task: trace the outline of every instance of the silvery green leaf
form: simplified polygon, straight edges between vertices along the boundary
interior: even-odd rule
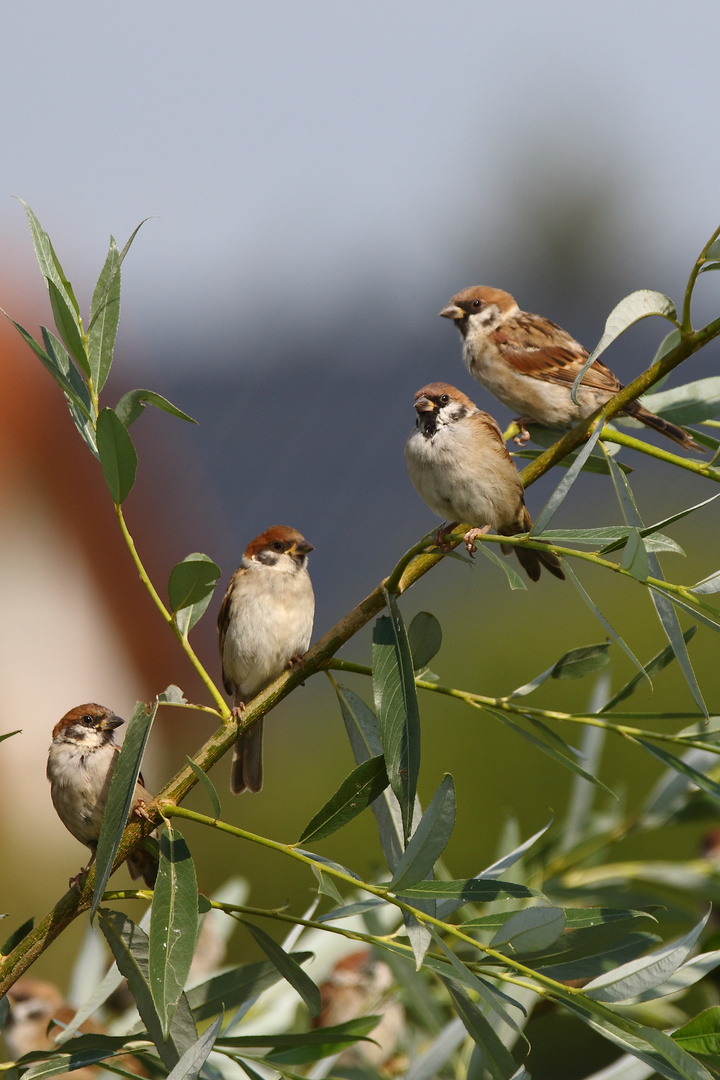
[[[584,987],[584,993],[594,1000],[607,1003],[615,1003],[634,998],[648,990],[660,985],[670,978],[684,962],[692,950],[707,922],[710,913],[709,910],[700,922],[681,938],[647,955],[623,965],[594,979]]]
[[[677,312],[672,300],[663,294],[651,290],[641,289],[623,298],[611,312],[607,319],[604,332],[598,344],[589,356],[574,381],[571,393],[574,403],[578,405],[577,392],[586,372],[592,364],[616,338],[637,321],[651,315],[660,315],[672,322],[677,322]]]

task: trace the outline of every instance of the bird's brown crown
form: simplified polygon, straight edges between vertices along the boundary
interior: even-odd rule
[[[90,716],[95,726],[113,715],[113,710],[107,708],[96,703],[88,703],[78,706],[68,711],[56,725],[52,734],[53,739],[64,729],[76,723],[81,722],[85,716]]]
[[[484,305],[494,304],[502,311],[507,311],[517,305],[514,297],[508,292],[491,286],[474,286],[465,289],[456,294],[451,301],[461,306],[479,301]]]
[[[313,546],[306,541],[302,534],[292,527],[277,525],[271,527],[251,541],[245,552],[245,558],[250,559],[261,551],[268,549],[284,553],[293,548],[302,553],[306,553],[313,550]]]
[[[475,408],[474,403],[461,391],[452,385],[442,382],[433,382],[426,385],[416,392],[415,397],[416,402],[422,397],[430,400],[438,404],[440,398],[446,396],[451,400],[462,404],[471,410]]]

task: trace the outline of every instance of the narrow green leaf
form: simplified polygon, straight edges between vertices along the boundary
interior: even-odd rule
[[[672,647],[694,700],[707,718],[708,714],[689,656],[678,617],[671,602],[662,594],[651,590],[651,598],[664,631]],[[635,528],[643,528],[643,523],[627,478],[614,468],[611,461],[611,468],[613,481],[623,513],[629,525]],[[655,578],[664,580],[663,572],[657,556],[652,553],[647,553],[648,572]],[[657,524],[656,529],[668,523],[669,519]],[[685,515],[698,507],[694,507],[680,513]]]
[[[448,773],[443,779],[413,834],[396,869],[389,888],[395,892],[401,891],[404,886],[422,881],[431,871],[447,845],[454,828],[456,813],[455,790],[452,776]]]
[[[720,1053],[720,1006],[713,1006],[705,1010],[693,1018],[687,1023],[673,1032],[671,1036],[683,1049],[690,1053],[706,1056],[712,1056]]]
[[[58,381],[66,394],[88,420],[94,424],[95,411],[87,384],[62,343],[51,331],[42,325],[41,331],[46,354],[65,383]]]
[[[100,412],[97,422],[97,447],[105,479],[115,503],[119,505],[123,503],[132,489],[134,483],[137,466],[137,456],[131,439],[127,431],[112,409],[106,407]]]
[[[506,575],[511,590],[526,590],[527,587],[524,581],[511,564],[504,558],[496,554],[488,544],[477,544],[476,549],[480,551],[492,562],[501,568]]]
[[[160,857],[158,874],[153,896],[149,941],[149,975],[151,992],[163,1029],[163,1035],[167,1037],[176,1008],[189,974],[198,934],[198,890],[194,864],[185,840],[177,830],[168,823],[160,839]]]
[[[687,961],[671,975],[669,979],[658,986],[639,995],[633,999],[633,1004],[681,993],[693,986],[720,965],[720,951],[715,951],[696,955]]]
[[[697,423],[716,417],[720,412],[720,376],[712,376],[691,383],[643,396],[641,400],[648,409],[679,425]]]
[[[221,817],[221,804],[215,787],[207,774],[202,770],[200,766],[189,757],[187,757],[187,761],[196,777],[204,789],[210,800],[216,820]]]
[[[606,475],[610,472],[607,462],[603,457],[596,456],[593,452],[582,464],[582,471],[597,474]],[[512,451],[511,456],[525,459],[534,460],[540,456],[544,450],[524,449]],[[560,461],[555,463],[557,467],[568,469],[577,458],[577,452],[571,452]],[[630,473],[634,471],[632,467],[622,462],[618,462],[618,466],[625,472]],[[533,441],[540,441],[533,434]],[[619,450],[614,444],[608,444]],[[563,432],[558,432],[559,438]]]
[[[695,585],[691,587],[691,591],[701,595],[708,595],[720,592],[720,570],[702,580]]]
[[[275,965],[268,961],[244,964],[218,975],[187,991],[187,999],[195,1020],[199,1023],[226,1011],[236,1009],[247,1001],[259,995],[266,989],[278,982],[281,976]],[[290,954],[297,964],[310,960],[313,954],[309,952],[295,952]]]
[[[87,377],[91,378],[91,371],[86,349],[77,316],[68,303],[66,296],[58,288],[52,279],[46,278],[51,305],[56,327],[60,337],[70,353]]]
[[[7,732],[9,733],[0,734],[0,742],[22,732],[22,729],[16,729],[15,731]]]
[[[388,906],[386,902],[378,900],[366,900],[344,905],[339,908],[316,917],[316,921],[320,923],[324,922],[335,921],[361,914],[380,908]]]
[[[255,940],[278,970],[282,976],[300,995],[307,1006],[312,1016],[317,1017],[321,1010],[320,991],[314,982],[293,958],[264,931],[258,926],[240,919],[250,932]]]
[[[295,850],[301,854],[305,855],[329,869],[333,869],[351,877],[355,879],[361,884],[362,880],[358,875],[348,868],[332,859],[320,855],[314,852],[296,846]]]
[[[537,539],[544,531],[546,527],[561,505],[578,476],[584,464],[590,456],[598,440],[603,426],[598,424],[579,453],[576,459],[567,471],[546,503],[531,529],[530,535]],[[542,539],[548,539],[544,535]]]
[[[218,1047],[240,1049],[246,1047],[296,1048],[314,1046],[333,1046],[335,1051],[346,1045],[352,1045],[359,1040],[363,1040],[377,1025],[381,1018],[375,1014],[356,1018],[341,1024],[324,1027],[301,1033],[257,1034],[244,1036],[220,1037],[217,1041]]]
[[[151,405],[171,415],[197,425],[197,421],[181,410],[161,395],[147,389],[135,389],[124,394],[117,404],[115,410],[123,425],[127,428],[137,419],[141,416],[145,409],[146,405]]]
[[[383,755],[371,758],[357,766],[342,783],[339,788],[331,798],[312,819],[303,831],[298,843],[322,839],[337,831],[363,811],[385,790],[389,783]]]
[[[191,1047],[187,1049],[180,1059],[178,1063],[169,1074],[167,1080],[195,1080],[213,1048],[214,1043],[223,1022],[223,1017],[219,1016],[216,1020]]]
[[[494,1080],[510,1080],[517,1075],[518,1066],[508,1049],[504,1045],[483,1013],[464,991],[447,980],[446,985],[456,1012],[468,1033],[482,1052],[485,1067]]]
[[[93,293],[90,321],[88,329],[88,358],[92,380],[98,394],[104,386],[111,369],[120,313],[121,279],[120,268],[118,262],[119,254],[115,240],[111,237],[110,246],[106,260]]]
[[[74,401],[67,398],[67,403],[69,412],[78,432],[92,454],[99,462],[99,454],[97,448],[97,441],[95,425],[76,404]]]
[[[90,318],[88,326],[89,333],[92,329],[114,287],[114,276],[120,272],[121,266],[138,232],[147,219],[146,218],[137,226],[121,251],[117,254],[117,246],[112,235],[110,241],[110,247],[106,261],[93,293],[90,309]]]
[[[552,679],[574,679],[581,678],[594,673],[609,665],[609,642],[604,642],[595,645],[578,648],[570,651],[562,656],[550,670]],[[510,696],[519,696],[516,693]]]
[[[573,584],[585,602],[606,631],[625,653],[648,683],[653,686],[644,668],[625,642],[604,617],[590,597],[566,560],[564,568],[567,577]]]
[[[634,739],[650,753],[667,766],[686,776],[701,789],[705,791],[715,799],[720,800],[720,785],[682,759],[677,757],[641,738]]]
[[[638,919],[654,919],[653,915],[648,911],[599,907],[589,908],[563,908],[568,931],[599,926],[613,925],[618,923],[629,924]],[[503,926],[515,915],[528,910],[543,910],[539,908],[523,908],[518,911],[497,911],[487,915],[469,919],[460,924],[465,931],[473,929],[493,931]]]
[[[675,653],[671,645],[668,645],[644,666],[645,677],[651,678],[660,672],[675,659]],[[622,701],[631,696],[644,680],[644,675],[638,674],[632,677],[600,710],[600,714],[606,712],[613,708]],[[692,626],[683,634],[684,642],[689,642],[697,630],[697,626]]]
[[[415,615],[408,628],[408,640],[412,656],[413,667],[416,672],[425,668],[440,650],[442,643],[442,631],[440,623],[435,616],[428,612],[422,611]]]
[[[161,1022],[155,1006],[149,984],[148,963],[148,936],[124,914],[106,909],[100,909],[100,927],[107,940],[120,972],[125,976],[143,1022],[164,1064],[168,1070],[175,1066],[185,1048],[180,1053],[173,1040],[164,1038]]]
[[[624,550],[620,565],[639,581],[645,581],[649,573],[648,554],[639,531],[636,527],[630,531]]]
[[[611,790],[599,779],[580,767],[574,759],[554,746],[525,730],[500,711],[487,706],[482,706],[489,712],[512,730],[557,762],[576,774],[610,794],[613,798],[617,798]],[[572,752],[570,747],[564,744],[568,754]]]
[[[97,910],[110,875],[134,797],[144,751],[157,708],[156,702],[151,707],[137,701],[127,727],[126,734],[114,767],[96,853],[96,876],[91,911],[91,921]]]
[[[335,885],[332,878],[319,868],[313,865],[311,869],[316,879],[318,886],[318,893],[325,896],[342,905],[344,903],[344,899]]]
[[[711,1076],[703,1066],[674,1042],[670,1036],[656,1029],[625,1020],[622,1029],[611,1022],[611,1014],[605,1009],[601,1012],[594,1012],[584,999],[580,1000],[570,998],[563,1002],[564,1006],[602,1036],[621,1048],[625,1052],[648,1064],[660,1075],[668,1080],[712,1080]]]
[[[476,992],[488,1008],[494,1011],[499,1018],[512,1029],[523,1042],[527,1050],[530,1046],[519,1025],[505,1007],[504,1003],[511,1005],[527,1016],[526,1011],[522,1005],[470,971],[447,945],[434,928],[431,928],[432,937],[446,955],[455,970],[456,980]]]
[[[616,338],[637,321],[651,315],[660,315],[672,322],[677,322],[677,312],[672,300],[662,293],[644,289],[636,291],[622,299],[611,312],[607,319],[604,332],[599,342],[579,372],[573,384],[571,395],[574,403],[578,404],[577,393],[583,377],[592,364]]]
[[[107,1060],[111,1066],[115,1055],[122,1055],[126,1048],[126,1043],[136,1041],[128,1036],[111,1036],[103,1034],[89,1034],[80,1036],[66,1043],[62,1052],[55,1048],[44,1053],[31,1052],[19,1059],[18,1065],[34,1061],[39,1062],[25,1070],[22,1075],[33,1080],[40,1080],[79,1069],[90,1067]]]
[[[566,916],[561,908],[549,906],[528,907],[512,915],[496,933],[489,944],[495,949],[504,946],[511,946],[512,955],[538,952],[546,949],[561,936],[566,926]]]
[[[219,567],[207,556],[201,553],[191,553],[171,571],[168,586],[168,595],[171,608],[175,615],[175,621],[182,634],[186,636],[203,615],[209,604],[217,581],[221,575]]]
[[[90,397],[82,377],[70,360],[69,355],[60,341],[44,327],[40,327],[46,348],[42,348],[32,335],[0,308],[44,366],[67,396],[89,420],[91,415]]]
[[[382,746],[377,718],[374,713],[360,697],[346,687],[336,683],[335,687],[343,719],[355,760],[359,764],[371,757],[382,755]],[[404,849],[401,809],[393,793],[386,789],[382,796],[370,805],[375,818],[384,855],[391,873],[395,869]]]
[[[651,591],[664,597],[675,606],[689,613],[700,623],[717,632],[720,632],[720,622],[717,622],[710,618],[703,611],[699,610],[683,600],[675,594],[671,593],[659,586],[651,584],[650,587]]]
[[[616,1003],[630,999],[662,983],[672,975],[688,957],[706,924],[710,913],[708,909],[707,914],[682,938],[651,953],[613,970],[593,980],[585,986],[584,993],[593,1000],[608,1003]]]
[[[34,213],[23,199],[19,199],[25,210],[30,228],[35,253],[42,273],[45,278],[52,281],[75,316],[79,316],[79,307],[71,285],[64,272],[51,243],[49,236],[42,227]]]
[[[459,900],[463,902],[484,903],[512,898],[536,896],[542,895],[535,890],[519,884],[498,879],[487,879],[471,878],[446,881],[424,881],[411,885],[402,887],[402,897],[413,898],[443,900]]]
[[[550,955],[536,954],[522,958],[522,962],[551,978],[558,980],[590,980],[605,974],[612,968],[636,960],[660,942],[658,936],[649,932],[611,933],[605,928],[600,928],[600,933],[595,930],[575,931],[573,936],[580,939],[579,943],[573,942],[573,947],[566,952],[562,941],[548,951]],[[619,937],[616,945],[608,944],[607,938],[611,941]]]
[[[6,958],[33,928],[34,924],[34,917],[31,917],[18,927],[4,942],[0,947],[0,955]]]
[[[180,688],[174,684],[170,684],[164,691],[157,695],[157,699],[159,703],[174,704],[187,704],[187,700]]]
[[[652,546],[651,539],[662,535],[658,531],[689,515],[699,509],[720,498],[720,494],[712,496],[690,507],[676,513],[648,527],[643,526],[627,479],[623,477],[624,483],[620,483],[620,476],[613,471],[614,461],[611,465],[611,474],[619,481],[615,485],[619,498],[622,492],[629,493],[627,499],[620,499],[624,513],[630,513],[630,505],[633,508],[629,518],[630,526],[624,530],[628,532],[633,523],[639,530],[640,534],[646,541],[646,546],[649,551],[656,550],[674,550],[668,546],[669,537],[663,537],[664,543],[662,547],[656,548]],[[601,553],[606,554],[622,546],[622,542],[613,542],[604,547]],[[675,545],[676,549],[682,553],[682,549]]]
[[[378,722],[390,785],[401,806],[403,834],[406,843],[411,832],[420,759],[420,723],[411,654],[401,617],[394,601],[390,601],[391,617],[378,618],[373,631],[373,685]]]

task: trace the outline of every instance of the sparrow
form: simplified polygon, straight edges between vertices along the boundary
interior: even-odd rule
[[[593,362],[578,387],[578,405],[574,404],[571,394],[572,385],[589,354],[571,335],[549,319],[522,311],[509,293],[487,286],[466,288],[455,295],[439,315],[455,321],[463,341],[463,359],[471,375],[508,407],[520,414],[515,421],[521,429],[516,443],[526,442],[530,437],[526,425],[533,422],[553,426],[571,427],[603,405],[623,387],[615,375],[598,359]],[[621,411],[664,435],[688,450],[705,451],[682,428],[654,414],[637,401],[632,401]]]
[[[415,394],[416,424],[405,445],[405,458],[411,482],[425,503],[438,515],[453,521],[437,530],[434,541],[442,550],[444,536],[462,522],[474,526],[463,536],[468,553],[474,554],[474,538],[491,531],[501,535],[511,536],[529,531],[532,523],[524,502],[523,484],[504,443],[499,426],[490,415],[482,411],[459,389],[441,382],[434,382],[423,387]],[[538,580],[542,565],[560,579],[565,579],[559,559],[550,551],[504,545],[501,549],[505,555],[513,550],[532,581]]]
[[[374,1013],[378,1021],[377,1026],[370,1031],[371,1041],[359,1043],[343,1051],[336,1064],[345,1068],[370,1066],[386,1075],[396,1076],[407,1071],[408,1061],[404,1060],[404,1067],[399,1072],[387,1066],[400,1064],[395,1053],[407,1022],[404,1008],[393,992],[394,982],[391,970],[384,962],[373,955],[370,949],[364,948],[348,954],[337,961],[325,981],[320,984],[321,1012],[311,1023],[314,1029],[338,1025]]]
[[[55,1039],[74,1018],[76,1010],[64,1000],[58,988],[52,983],[30,977],[22,977],[8,991],[9,1013],[3,1036],[8,1052],[15,1061],[32,1052],[53,1050]],[[148,1076],[138,1059],[129,1055],[113,1057],[109,1054],[109,1058],[113,1064],[139,1076]],[[98,1065],[72,1070],[73,1080],[92,1080],[101,1073]],[[104,1034],[105,1028],[90,1017],[79,1028],[79,1034],[94,1035]],[[61,1080],[72,1075],[68,1072],[56,1075]]]
[[[247,547],[241,565],[231,579],[218,615],[219,643],[223,682],[227,693],[234,698],[234,714],[239,717],[247,702],[279,676],[287,667],[298,661],[309,646],[313,626],[315,601],[307,566],[308,553],[314,549],[296,529],[275,525],[256,537]],[[231,775],[231,789],[235,794],[247,790],[258,793],[262,787],[262,754],[263,718],[247,734],[239,735],[234,748]]]
[[[47,775],[51,785],[51,798],[59,818],[71,834],[91,850],[94,859],[113,772],[120,752],[114,741],[114,731],[125,722],[108,708],[95,703],[89,703],[72,708],[54,727],[48,756]],[[154,887],[158,866],[157,854],[151,850],[154,842],[148,837],[126,860],[132,879],[143,878],[148,887]],[[144,808],[154,797],[146,790],[141,774],[135,790],[131,813],[147,818]],[[71,884],[79,881],[82,872]]]

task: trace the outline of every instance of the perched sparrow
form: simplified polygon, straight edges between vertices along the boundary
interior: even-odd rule
[[[405,458],[411,481],[419,495],[436,514],[453,521],[436,532],[436,542],[442,547],[442,537],[460,522],[474,525],[464,536],[467,551],[474,553],[473,539],[489,531],[508,536],[529,531],[532,523],[524,503],[523,484],[503,441],[501,432],[495,420],[488,414],[479,410],[467,396],[453,386],[436,381],[416,392],[417,425],[405,444]],[[513,550],[531,579],[538,580],[542,565],[559,578],[565,578],[558,558],[550,551],[504,545],[501,550],[507,555]]]
[[[91,850],[94,859],[113,772],[120,750],[114,743],[113,731],[125,722],[109,709],[90,702],[70,710],[54,728],[48,757],[47,776],[51,784],[51,797],[58,816],[72,835]],[[158,865],[156,855],[144,847],[138,847],[126,860],[132,879],[143,878],[149,888],[154,886]],[[145,817],[144,806],[154,797],[145,789],[141,775],[135,791],[131,812]]]
[[[253,540],[247,547],[240,567],[231,579],[218,616],[219,641],[223,681],[227,693],[233,695],[236,715],[240,714],[246,703],[282,673],[287,666],[297,661],[309,646],[314,618],[314,595],[307,567],[307,555],[313,548],[297,530],[284,526],[273,526]],[[231,789],[235,794],[246,790],[257,792],[262,788],[262,752],[263,718],[247,734],[240,736],[235,743],[231,776]]]
[[[463,359],[471,375],[508,407],[520,414],[516,421],[522,430],[516,442],[528,441],[529,435],[526,425],[532,422],[570,427],[587,417],[622,389],[622,384],[604,364],[596,359],[583,377],[577,392],[579,406],[573,403],[571,393],[573,382],[589,354],[579,343],[560,327],[546,318],[521,311],[510,293],[490,287],[479,286],[465,289],[454,296],[439,315],[455,321],[463,340]],[[682,428],[652,413],[637,401],[632,401],[621,411],[659,432],[688,450],[704,451]]]
[[[335,965],[325,981],[320,984],[321,1012],[312,1022],[315,1029],[341,1024],[371,1014],[376,1014],[379,1023],[369,1033],[372,1041],[359,1043],[342,1052],[337,1064],[345,1068],[371,1065],[375,1069],[382,1069],[384,1075],[400,1075],[394,1068],[388,1069],[388,1062],[396,1063],[395,1052],[406,1026],[406,1016],[403,1005],[398,1002],[393,992],[394,982],[391,970],[383,961],[376,958],[367,947],[342,957]],[[406,1072],[409,1062],[405,1061],[402,1073]]]
[[[58,988],[51,983],[31,977],[22,977],[8,991],[7,996],[10,1007],[6,1026],[2,1032],[9,1055],[16,1061],[29,1053],[53,1049],[55,1039],[75,1016],[75,1011],[63,998]],[[137,1059],[129,1055],[115,1057],[109,1056],[112,1064],[140,1076],[148,1075]],[[101,1073],[99,1066],[89,1066],[71,1071],[73,1080],[92,1080]],[[83,1022],[79,1029],[80,1034],[104,1034],[104,1028],[91,1018]],[[56,1074],[58,1080],[68,1079],[71,1073]]]

